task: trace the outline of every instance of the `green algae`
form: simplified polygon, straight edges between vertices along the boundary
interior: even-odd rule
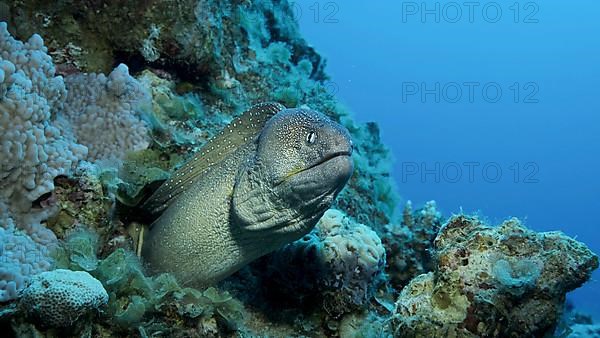
[[[180,286],[175,277],[169,274],[163,274],[156,276],[146,276],[140,261],[133,253],[122,248],[117,249],[104,258],[96,258],[98,238],[94,233],[81,229],[68,237],[60,248],[55,251],[56,267],[87,271],[101,282],[109,294],[109,302],[105,310],[104,325],[127,331],[142,328],[148,335],[155,330],[157,322],[164,321],[165,327],[169,321],[201,318],[205,320],[214,318],[227,330],[242,330],[245,310],[242,304],[228,293],[213,287],[201,290]]]

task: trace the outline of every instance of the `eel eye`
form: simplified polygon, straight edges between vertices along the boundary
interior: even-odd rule
[[[312,131],[308,133],[306,137],[306,141],[310,144],[312,144],[316,142],[317,136],[316,132]]]

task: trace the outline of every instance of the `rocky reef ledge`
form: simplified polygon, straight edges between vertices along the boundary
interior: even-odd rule
[[[0,1],[0,119],[0,332],[9,337],[251,337],[258,336],[289,337],[508,337],[577,336],[599,332],[592,322],[565,310],[565,294],[588,281],[599,259],[582,244],[559,233],[534,233],[514,218],[494,227],[466,214],[443,217],[433,201],[415,209],[409,201],[403,208],[390,173],[391,161],[388,149],[381,143],[376,123],[357,124],[329,89],[324,60],[300,35],[290,4],[285,0],[231,1],[193,0],[171,1],[52,1]],[[264,100],[278,102],[288,107],[308,107],[322,112],[348,129],[354,141],[354,174],[329,211],[308,235],[254,262],[218,284],[201,290],[183,285],[170,274],[150,275],[133,250],[144,222],[132,207],[143,193],[165,179],[246,108]]]

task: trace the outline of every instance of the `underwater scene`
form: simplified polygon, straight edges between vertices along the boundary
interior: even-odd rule
[[[523,1],[519,2],[247,0],[45,1],[0,1],[0,337],[600,337],[599,234],[596,212],[600,207],[600,125],[599,121],[600,33],[596,2]]]

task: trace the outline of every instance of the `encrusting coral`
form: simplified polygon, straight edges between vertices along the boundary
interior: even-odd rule
[[[527,229],[516,219],[511,219],[496,227],[487,226],[475,218],[460,215],[453,217],[443,226],[434,243],[436,267],[434,271],[414,278],[402,291],[397,301],[394,319],[395,335],[402,337],[441,336],[474,337],[542,336],[553,332],[560,316],[567,292],[578,287],[589,279],[592,271],[598,267],[598,257],[582,244],[558,232],[536,233]]]

